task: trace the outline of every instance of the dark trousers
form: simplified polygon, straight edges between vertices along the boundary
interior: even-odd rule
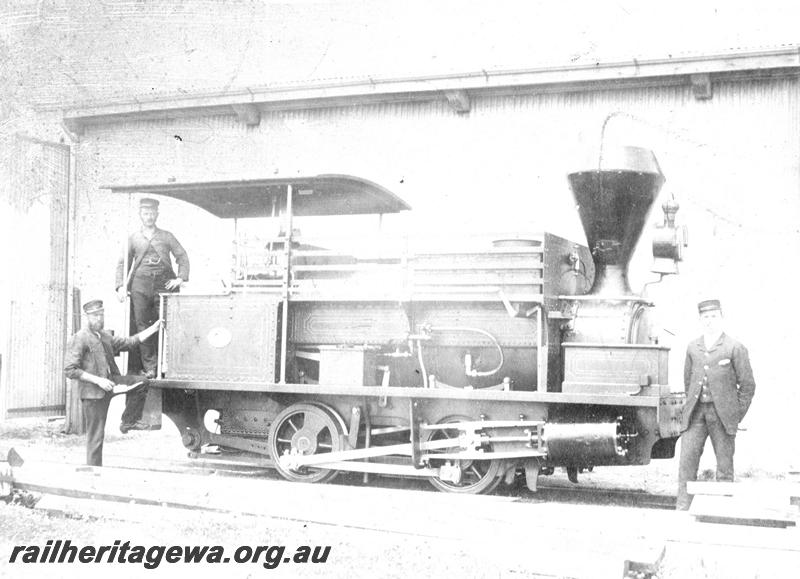
[[[106,420],[111,396],[107,394],[104,398],[96,399],[82,399],[84,426],[87,436],[87,452],[86,464],[93,466],[102,466],[103,459],[102,458]]]
[[[707,438],[711,439],[717,462],[716,475],[716,481],[734,481],[734,466],[735,436],[727,433],[717,413],[713,403],[702,403],[698,402],[693,410],[688,428],[681,436],[681,449],[679,467],[679,482],[676,509],[687,510],[691,503],[691,497],[687,491],[687,481],[696,481],[701,457]]]
[[[87,436],[87,465],[96,466],[102,466],[103,456],[104,434],[109,406],[112,396],[109,392],[101,399],[82,399],[84,425]],[[147,385],[130,394],[126,394],[126,405],[122,415],[122,422],[133,423],[140,419],[145,402]],[[129,385],[146,380],[143,375],[129,375],[125,376],[112,376],[111,379],[117,384],[125,384]]]
[[[174,276],[170,273],[137,272],[132,279],[131,288],[131,297],[133,308],[133,317],[137,333],[143,331],[154,323],[159,317],[159,293],[169,292],[164,285]],[[158,339],[156,335],[138,345],[141,358],[143,372],[149,373],[154,377],[157,367]]]

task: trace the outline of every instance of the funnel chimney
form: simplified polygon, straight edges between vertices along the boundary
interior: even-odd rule
[[[595,266],[595,280],[589,294],[601,296],[632,295],[628,279],[628,266],[633,252],[642,233],[647,216],[665,180],[654,154],[650,150],[636,147],[621,147],[602,151],[596,166],[570,173],[568,177]]]

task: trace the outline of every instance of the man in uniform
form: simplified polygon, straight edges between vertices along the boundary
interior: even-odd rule
[[[147,378],[142,375],[121,375],[114,358],[117,354],[145,341],[159,329],[160,320],[135,336],[127,338],[118,337],[104,331],[104,309],[102,300],[93,300],[83,306],[87,323],[68,342],[65,360],[65,373],[68,378],[79,380],[80,394],[87,433],[87,465],[102,466],[102,455],[105,425],[110,401],[113,395],[114,386],[119,384],[132,385],[143,383],[141,387],[126,394],[126,406],[122,416],[121,431],[126,434],[129,430],[149,430],[149,426],[140,420],[146,396]]]
[[[139,214],[142,224],[141,229],[130,235],[128,244],[127,275],[125,269],[125,258],[120,259],[116,274],[116,288],[120,301],[124,301],[129,291],[132,298],[133,318],[137,332],[141,332],[159,318],[159,304],[158,293],[163,292],[177,292],[182,284],[188,280],[190,267],[187,253],[172,233],[156,227],[159,203],[156,199],[144,198],[140,202]],[[140,345],[142,370],[149,379],[156,377],[157,361],[157,339]],[[173,269],[170,255],[174,256],[178,266],[177,276]]]
[[[684,377],[687,400],[683,411],[678,495],[676,509],[687,510],[692,502],[687,490],[687,482],[696,480],[701,456],[707,439],[711,438],[717,462],[716,481],[732,481],[734,477],[734,463],[735,439],[739,423],[747,412],[754,395],[755,384],[747,350],[743,345],[723,332],[721,304],[717,299],[699,302],[698,308],[703,335],[688,344],[685,364]]]

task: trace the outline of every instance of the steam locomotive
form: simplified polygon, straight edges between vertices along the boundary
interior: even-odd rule
[[[138,187],[134,191],[186,200],[224,219],[281,216],[282,233],[265,243],[247,245],[238,237],[232,283],[214,295],[163,294],[158,377],[147,404],[154,420],[165,414],[178,426],[184,446],[196,455],[214,445],[260,462],[269,459],[280,474],[290,481],[324,482],[347,470],[369,476],[424,477],[440,491],[483,494],[522,473],[533,491],[539,476],[564,466],[573,482],[582,469],[603,465],[633,465],[674,456],[684,396],[669,392],[668,350],[651,337],[649,300],[630,289],[627,266],[664,179],[653,152],[632,146],[605,151],[598,165],[568,174],[589,247],[549,234],[501,239],[479,250],[457,248],[371,253],[369,246],[355,254],[307,243],[293,230],[294,217],[384,214],[410,209],[405,202],[375,183],[345,175]],[[676,204],[664,203],[665,220],[654,235],[653,250],[660,274],[675,273],[683,244],[682,231],[674,222]]]

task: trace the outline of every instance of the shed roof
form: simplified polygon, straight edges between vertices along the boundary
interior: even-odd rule
[[[679,62],[705,55],[725,56],[795,46],[800,40],[795,23],[800,15],[800,4],[787,0],[747,4],[680,0],[657,4],[623,0],[611,3],[582,0],[564,3],[500,0],[490,3],[472,3],[455,0],[428,2],[380,0],[312,0],[241,2],[151,0],[147,2],[77,2],[73,0],[21,0],[6,8],[7,18],[0,19],[0,36],[9,55],[4,60],[19,78],[7,83],[19,96],[36,105],[60,109],[118,102],[138,103],[165,96],[173,98],[244,91],[340,86],[356,83],[367,87],[397,79],[447,78],[525,70],[584,70],[614,63]],[[613,71],[617,78],[642,76],[636,65]]]
[[[288,186],[292,186],[293,194],[292,213],[296,216],[309,216],[379,214],[395,213],[410,209],[408,204],[390,191],[368,180],[346,175],[325,174],[318,176],[230,181],[136,185],[108,185],[104,187],[115,193],[158,195],[179,199],[194,204],[221,218],[238,218],[265,217],[274,215],[285,207]]]

